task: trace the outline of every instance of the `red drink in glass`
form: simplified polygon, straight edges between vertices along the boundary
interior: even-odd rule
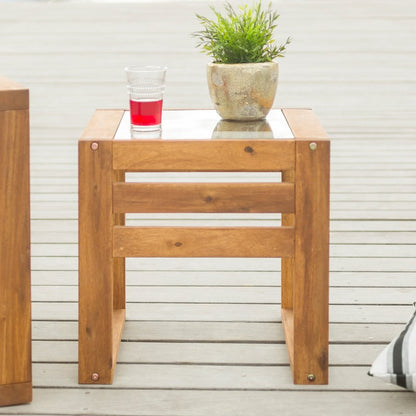
[[[130,106],[131,124],[139,126],[156,126],[161,124],[161,119],[163,99],[152,101],[140,101],[130,100]]]

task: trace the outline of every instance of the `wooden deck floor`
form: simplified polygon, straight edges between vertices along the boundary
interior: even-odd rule
[[[312,388],[292,385],[280,317],[279,260],[227,259],[143,259],[129,262],[127,320],[114,385],[97,388],[77,385],[77,140],[95,108],[126,108],[123,66],[133,63],[164,63],[169,67],[165,106],[172,108],[210,108],[205,81],[205,64],[210,60],[194,49],[194,41],[188,34],[198,28],[193,12],[208,12],[206,1],[153,1],[136,3],[52,2],[0,2],[0,74],[31,88],[31,161],[34,403],[0,409],[0,414],[39,415],[135,415],[172,416],[305,415],[415,415],[416,396],[366,376],[371,362],[409,318],[416,295],[416,7],[413,0],[283,0],[279,2],[281,39],[291,34],[293,42],[281,66],[277,107],[313,107],[332,139],[331,225],[330,385]],[[156,216],[138,219],[152,224],[175,223],[221,223],[226,219],[234,224],[264,223],[273,219],[269,216],[198,217],[194,216],[170,218]]]

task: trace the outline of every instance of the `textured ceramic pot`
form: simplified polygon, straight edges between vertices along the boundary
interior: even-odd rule
[[[246,121],[259,120],[265,118],[270,110],[273,104],[277,87],[278,77],[278,64],[274,62],[267,62],[264,63],[222,64],[210,63],[207,67],[207,71],[208,85],[211,99],[214,104],[216,110],[221,117],[226,120],[235,120]]]

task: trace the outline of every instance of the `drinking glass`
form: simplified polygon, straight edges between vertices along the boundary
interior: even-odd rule
[[[132,132],[160,130],[161,128],[162,116],[163,96],[165,88],[165,80],[167,68],[160,66],[129,66],[124,69],[127,77],[130,109],[131,128]]]

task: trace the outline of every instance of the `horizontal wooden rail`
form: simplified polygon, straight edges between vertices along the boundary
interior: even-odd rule
[[[219,141],[213,140],[189,140],[183,141],[170,140],[160,141],[155,147],[155,140],[140,140],[140,143],[136,141],[114,141],[113,153],[113,169],[135,172],[183,172],[187,171],[204,172],[215,172],[219,171],[230,172],[238,171],[243,172],[251,171],[256,172],[262,172],[290,170],[294,167],[295,159],[295,142],[291,140],[261,140],[243,141],[223,140]]]
[[[113,212],[118,213],[186,213],[190,212],[203,213],[294,213],[294,184],[290,183],[130,183],[118,182],[113,185]]]
[[[328,140],[328,136],[326,132],[318,119],[315,114],[311,109],[281,109],[296,139],[305,140]]]
[[[291,257],[294,253],[294,227],[131,227],[115,226],[113,230],[113,257]]]
[[[86,140],[87,141],[95,140],[93,141],[113,140],[114,136],[116,133],[120,122],[124,113],[124,110],[99,110],[95,111],[92,117],[84,131],[80,140],[82,141]]]

